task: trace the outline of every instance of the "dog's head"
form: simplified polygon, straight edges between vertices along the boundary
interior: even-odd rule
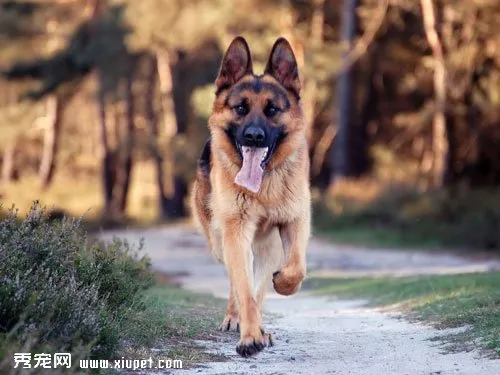
[[[250,50],[244,38],[238,37],[233,40],[224,57],[216,82],[217,92],[212,114],[209,120],[209,124],[214,142],[218,150],[224,154],[228,162],[240,168],[234,182],[253,192],[258,192],[265,172],[276,168],[292,155],[305,136],[303,116],[300,101],[300,84],[296,60],[290,45],[283,37],[277,40],[272,49],[263,75],[254,75]]]

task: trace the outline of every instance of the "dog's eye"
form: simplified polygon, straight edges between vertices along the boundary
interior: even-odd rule
[[[246,116],[248,113],[248,109],[247,105],[244,104],[240,104],[234,107],[233,108],[233,109],[239,117],[240,116]]]
[[[270,104],[265,108],[264,113],[267,117],[272,117],[276,115],[280,110],[279,108],[273,105]]]

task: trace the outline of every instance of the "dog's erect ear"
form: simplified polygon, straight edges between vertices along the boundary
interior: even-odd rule
[[[291,90],[298,96],[300,92],[301,86],[298,74],[298,66],[291,46],[287,40],[281,37],[275,43],[272,49],[265,71],[265,73],[272,75],[282,86],[289,90]]]
[[[249,47],[246,41],[242,36],[237,36],[231,43],[224,56],[219,74],[216,80],[217,91],[221,91],[223,89],[235,84],[240,79],[247,74],[253,74],[253,70],[251,57]]]

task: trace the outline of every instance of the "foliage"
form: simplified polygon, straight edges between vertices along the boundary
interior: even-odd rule
[[[12,357],[14,352],[50,353],[71,351],[73,361],[92,358],[110,360],[123,356],[130,359],[160,358],[173,355],[186,366],[203,360],[219,360],[220,356],[207,354],[191,340],[213,337],[213,329],[220,320],[225,301],[205,295],[189,292],[168,284],[164,285],[161,277],[157,276],[156,287],[148,257],[138,255],[142,245],[136,248],[119,239],[107,244],[93,241],[82,234],[80,220],[51,219],[44,209],[35,204],[25,218],[19,218],[13,208],[0,221],[0,330],[0,371],[12,369]]]
[[[47,346],[59,349],[73,350],[85,347],[94,357],[108,359],[116,352],[122,339],[122,322],[134,310],[140,311],[144,307],[139,298],[142,291],[150,287],[153,281],[148,258],[144,257],[138,258],[137,251],[125,242],[116,239],[112,244],[97,243],[93,244],[81,233],[78,220],[63,219],[57,222],[51,222],[46,218],[45,211],[35,204],[24,219],[19,221],[14,210],[10,210],[6,218],[0,222],[0,298],[2,302],[0,309],[0,326],[5,337],[1,346],[4,353],[14,341],[20,345]]]

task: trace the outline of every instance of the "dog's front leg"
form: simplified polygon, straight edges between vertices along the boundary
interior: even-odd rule
[[[273,278],[274,289],[280,294],[285,295],[290,295],[296,293],[300,288],[303,280],[306,274],[306,250],[310,235],[310,215],[308,214],[280,226],[280,233],[282,240],[285,253],[288,252],[288,258],[284,267],[279,271],[274,273]]]
[[[248,221],[244,221],[239,217],[226,220],[222,229],[222,236],[224,260],[226,265],[232,287],[236,294],[240,319],[240,340],[235,350],[242,356],[247,357],[256,354],[267,346],[272,344],[270,335],[264,333],[261,327],[261,319],[260,312],[254,297],[253,292],[252,242],[255,234],[256,225]]]

